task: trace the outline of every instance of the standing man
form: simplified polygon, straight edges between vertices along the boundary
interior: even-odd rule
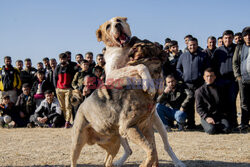
[[[236,33],[235,32],[234,38],[234,42],[236,45],[242,42],[242,33],[240,32]]]
[[[238,85],[234,76],[232,64],[233,56],[235,49],[236,45],[233,42],[234,33],[230,30],[227,30],[223,32],[223,43],[224,45],[216,49],[212,58],[212,67],[215,69],[217,78],[217,82],[221,87],[225,88],[225,92],[224,93],[228,95],[224,96],[227,98],[227,102],[225,107],[228,107],[227,112],[228,110],[228,119],[229,123],[232,128],[236,128],[238,125],[237,121],[236,106],[236,100],[238,92]]]
[[[17,89],[18,91],[21,87],[21,82],[18,70],[11,65],[12,61],[10,56],[6,56],[5,55],[4,60],[5,65],[1,68],[0,69],[0,99],[2,99],[2,96],[6,95],[10,96],[10,101],[14,103],[16,103],[17,99]]]
[[[55,58],[51,58],[49,61],[51,69],[50,69],[48,73],[47,79],[50,83],[51,85],[51,89],[55,94],[55,88],[53,82],[53,74],[57,65],[57,62]]]
[[[92,74],[93,68],[94,68],[96,64],[94,60],[93,59],[93,53],[92,52],[88,52],[85,54],[85,58],[89,63],[89,72],[91,72]]]
[[[196,128],[194,116],[195,112],[194,105],[194,93],[196,89],[200,87],[203,83],[203,79],[202,78],[204,70],[209,66],[209,61],[207,56],[206,53],[202,52],[198,49],[198,42],[196,38],[190,38],[188,42],[188,52],[182,54],[180,57],[176,67],[177,73],[180,79],[182,79],[190,91],[190,96],[192,97],[190,100],[190,104],[187,109],[187,129],[194,129]]]
[[[203,52],[204,52],[209,56],[207,57],[212,58],[212,56],[216,48],[216,38],[213,36],[209,36],[207,40],[207,49],[203,50]]]
[[[65,53],[61,53],[59,56],[60,63],[57,66],[54,72],[54,85],[56,89],[56,91],[57,97],[64,115],[65,121],[65,128],[70,128],[70,123],[72,112],[72,107],[70,103],[70,98],[72,90],[71,84],[74,76],[75,75],[71,72],[74,71],[74,66],[70,63],[68,62],[68,58],[66,54]]]
[[[250,99],[250,68],[249,64],[250,58],[250,27],[247,27],[243,29],[242,33],[243,41],[244,39],[244,44],[238,44],[236,47],[233,58],[233,67],[234,75],[236,78],[238,82],[239,86],[241,103],[241,113],[242,111],[241,118],[241,122],[240,127],[239,125],[240,130],[244,130],[248,128],[250,115],[250,103],[249,105]]]
[[[21,60],[17,60],[16,63],[16,67],[19,73],[20,75],[20,73],[23,69],[23,61]]]
[[[29,87],[32,87],[33,83],[36,79],[36,75],[35,75],[37,71],[33,66],[32,68],[32,63],[30,58],[28,58],[24,60],[25,68],[25,69],[20,72],[20,76],[22,84],[27,83],[29,84]]]
[[[223,46],[223,42],[222,37],[218,37],[217,43],[218,47],[219,47]]]

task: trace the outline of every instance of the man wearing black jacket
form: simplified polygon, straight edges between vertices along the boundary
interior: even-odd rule
[[[225,30],[227,31],[224,31],[222,39],[223,39],[223,43],[224,45],[216,49],[213,55],[211,62],[212,62],[212,66],[214,69],[216,73],[217,78],[217,82],[221,87],[225,88],[225,94],[227,94],[225,97],[227,101],[227,105],[226,105],[229,116],[228,119],[230,125],[234,128],[238,127],[237,119],[236,104],[236,100],[238,92],[238,84],[234,75],[232,63],[234,53],[236,45],[233,42],[234,33],[230,30]]]
[[[221,92],[222,88],[220,88],[216,85],[215,80],[216,78],[214,70],[211,68],[207,68],[204,73],[203,77],[205,81],[205,84],[203,85],[195,91],[196,109],[201,118],[201,124],[204,129],[206,133],[210,134],[221,133],[229,133],[230,131],[229,123],[226,119],[226,114],[224,109],[223,111],[223,107],[225,107],[225,102],[224,104],[222,94]]]

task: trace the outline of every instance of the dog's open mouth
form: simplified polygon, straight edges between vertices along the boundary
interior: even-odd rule
[[[129,44],[130,38],[126,33],[125,33],[121,31],[119,36],[120,37],[116,38],[116,40],[122,47],[126,45],[128,42]]]

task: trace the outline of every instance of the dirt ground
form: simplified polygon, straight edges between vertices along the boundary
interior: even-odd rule
[[[11,129],[0,129],[0,166],[26,166],[43,167],[54,166],[58,167],[63,166],[70,166],[71,129],[63,129],[39,128],[29,129],[25,128]],[[188,167],[250,167],[250,131],[247,133],[234,133],[226,135],[209,135],[199,131],[192,131],[187,132],[172,132],[168,133],[169,142],[178,158],[182,160]],[[105,156],[105,152],[101,148],[96,145],[90,146],[86,145],[83,149],[80,157],[78,161],[78,166],[85,167],[96,167],[103,166],[103,160]],[[129,167],[139,166],[146,156],[143,150],[131,142],[130,143],[133,153],[126,162],[124,166]],[[163,144],[158,133],[155,133],[158,153],[160,163],[160,167],[172,167],[174,166],[170,158],[163,148]],[[121,148],[116,159],[122,156],[123,149]],[[198,115],[195,120],[199,123]]]

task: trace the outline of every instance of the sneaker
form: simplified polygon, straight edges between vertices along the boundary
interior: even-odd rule
[[[66,121],[65,124],[65,128],[70,128],[71,126],[70,122]]]
[[[27,126],[27,128],[34,128],[35,126],[33,122],[32,123],[28,123]]]
[[[167,132],[172,132],[172,130],[170,126],[166,125],[165,124],[165,128]]]
[[[184,125],[182,124],[178,124],[178,131],[184,131]]]

